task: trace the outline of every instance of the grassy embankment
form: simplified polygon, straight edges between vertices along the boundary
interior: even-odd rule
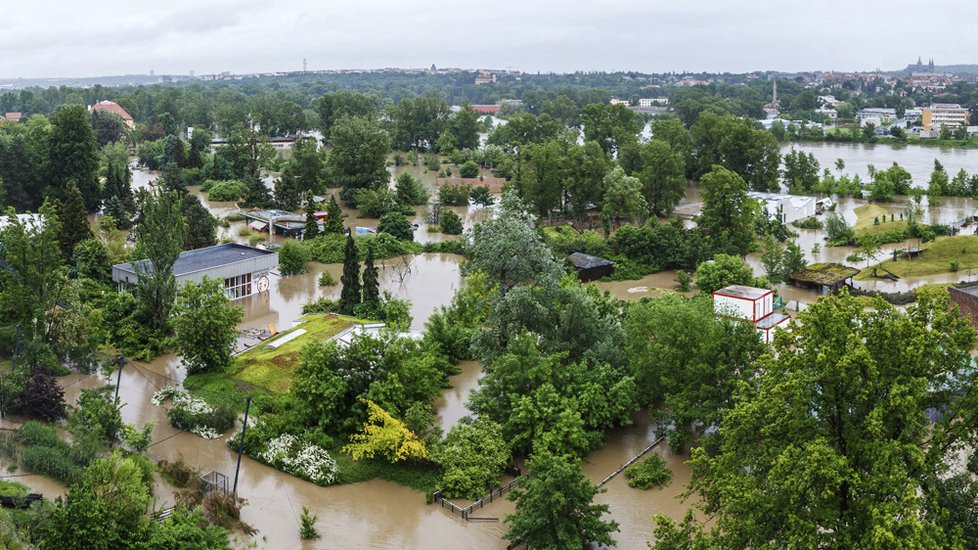
[[[921,246],[925,250],[919,257],[912,259],[887,260],[877,265],[900,277],[921,277],[956,272],[960,272],[964,279],[966,271],[978,269],[978,236],[972,235],[959,235],[951,237],[942,237]],[[872,278],[872,267],[863,270],[854,278],[861,280]]]
[[[855,208],[854,212],[858,218],[853,228],[857,240],[865,236],[878,237],[882,235],[904,233],[907,229],[907,221],[898,219],[891,221],[881,221],[885,219],[888,220],[891,213],[888,209],[876,204],[866,204]],[[881,220],[879,224],[873,224],[878,217]],[[895,216],[899,219],[899,213]]]

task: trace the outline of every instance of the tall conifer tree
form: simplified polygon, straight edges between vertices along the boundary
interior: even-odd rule
[[[324,226],[324,233],[329,234],[331,233],[342,234],[344,228],[342,220],[342,211],[334,196],[331,196],[326,208],[327,217]]]
[[[353,315],[355,307],[361,303],[360,265],[354,240],[351,232],[348,237],[344,253],[344,266],[341,278],[342,290],[339,305],[340,314]]]
[[[313,239],[319,235],[318,221],[315,215],[316,210],[313,195],[311,191],[309,191],[306,196],[306,217],[303,238],[305,240]]]
[[[379,313],[380,300],[379,291],[378,271],[374,263],[374,255],[372,246],[368,246],[367,250],[362,278],[363,283],[362,287],[363,293],[363,304],[371,309],[372,312]]]
[[[91,229],[88,221],[86,205],[79,189],[73,181],[69,181],[65,193],[65,200],[60,209],[60,216],[63,225],[63,229],[60,235],[60,245],[65,259],[70,260],[76,245],[80,242],[91,237]]]

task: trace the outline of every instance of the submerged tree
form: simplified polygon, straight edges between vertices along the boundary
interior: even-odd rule
[[[87,211],[81,193],[73,181],[68,181],[65,200],[61,207],[60,216],[62,223],[62,231],[60,235],[62,252],[67,262],[71,260],[76,245],[92,236],[91,230],[88,220]]]
[[[579,459],[564,455],[542,452],[535,455],[527,462],[531,475],[522,477],[518,487],[506,497],[516,501],[516,511],[505,519],[510,526],[505,538],[511,541],[525,543],[528,548],[555,549],[582,548],[593,542],[611,546],[615,544],[610,534],[619,530],[616,521],[606,521],[601,518],[609,509],[608,504],[593,504],[593,497],[603,491],[594,486],[581,472]]]
[[[220,280],[206,278],[200,283],[187,282],[179,291],[174,311],[173,324],[176,338],[175,343],[189,373],[202,372],[220,372],[231,364],[232,353],[237,337],[237,325],[243,317],[243,310],[231,303]]]
[[[87,211],[94,212],[100,204],[101,194],[98,179],[99,157],[98,144],[84,105],[62,105],[51,119],[52,128],[48,140],[48,173],[53,197],[64,197],[67,190],[69,181],[74,181],[80,192]]]
[[[309,240],[319,236],[319,223],[316,217],[316,207],[313,195],[310,190],[306,195],[306,217],[303,235],[303,240]]]
[[[334,196],[330,194],[330,199],[326,207],[326,218],[323,231],[326,234],[338,234],[342,235],[344,231],[344,225],[342,219],[342,211]]]
[[[381,307],[378,276],[378,271],[374,263],[374,257],[373,246],[368,246],[365,258],[362,279],[362,304],[367,310],[375,315],[378,314]]]

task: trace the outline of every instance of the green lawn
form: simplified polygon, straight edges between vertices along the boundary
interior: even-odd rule
[[[921,256],[911,260],[901,259],[895,262],[891,259],[877,264],[900,277],[919,277],[954,272],[952,262],[957,262],[957,271],[961,273],[963,278],[966,271],[978,269],[978,236],[972,235],[960,235],[951,237],[942,237],[923,245],[924,251]],[[871,278],[872,268],[866,268],[855,278],[861,280]]]
[[[874,236],[889,233],[902,232],[907,229],[907,224],[906,220],[887,221],[882,221],[878,225],[874,225],[874,220],[878,217],[884,219],[889,219],[890,211],[885,208],[875,204],[867,204],[857,207],[854,211],[857,217],[857,219],[854,229],[857,238],[864,236]]]

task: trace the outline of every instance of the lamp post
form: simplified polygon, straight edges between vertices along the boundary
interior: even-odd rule
[[[242,430],[239,442],[238,456],[233,485],[233,492],[236,496],[241,461],[243,450],[243,446],[246,433],[249,410],[252,397],[248,395],[246,403],[246,407],[242,429]]]

